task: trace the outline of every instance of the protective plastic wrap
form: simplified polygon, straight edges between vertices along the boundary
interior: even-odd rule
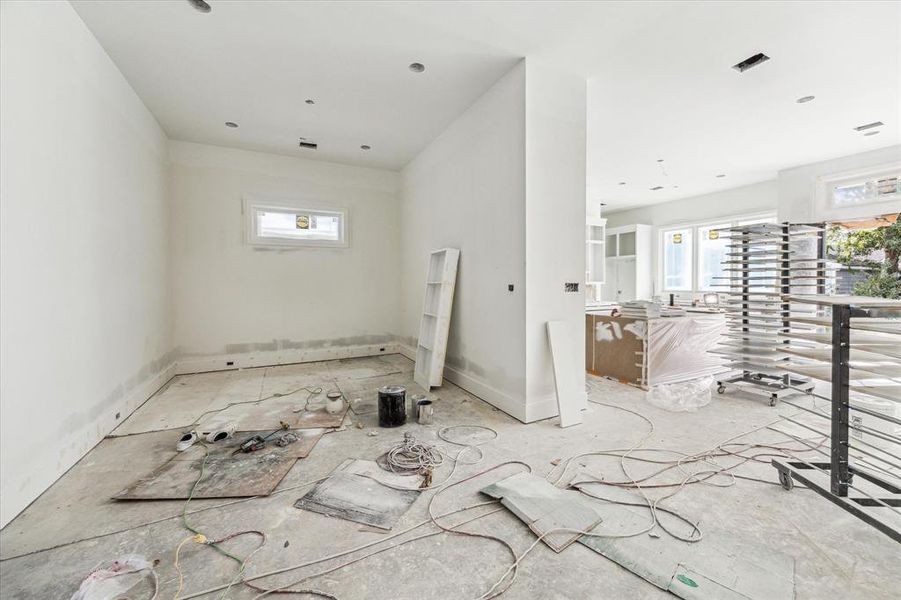
[[[685,382],[653,385],[647,393],[647,400],[653,405],[672,412],[695,411],[711,402],[712,395],[711,391],[714,384],[714,378],[710,376]]]
[[[647,356],[647,387],[693,380],[724,371],[722,357],[708,352],[721,341],[721,336],[727,329],[724,314],[706,314],[694,313],[684,317],[652,319],[648,321]]]

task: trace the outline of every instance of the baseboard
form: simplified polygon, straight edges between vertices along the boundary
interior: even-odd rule
[[[394,354],[399,352],[398,345],[392,341],[380,344],[339,346],[315,349],[292,349],[234,354],[226,354],[198,357],[189,356],[177,359],[176,374],[185,374],[293,364],[330,360]]]
[[[473,395],[513,417],[523,422],[528,422],[525,407],[521,401],[505,393],[498,390],[480,378],[461,370],[455,368],[449,365],[445,365],[444,378]],[[415,349],[402,343],[397,343],[398,351],[407,358],[415,361]]]
[[[557,417],[559,413],[557,402],[556,394],[552,394],[544,398],[534,401],[528,403],[525,410],[527,423]],[[582,391],[579,400],[580,411],[587,408],[587,391]]]

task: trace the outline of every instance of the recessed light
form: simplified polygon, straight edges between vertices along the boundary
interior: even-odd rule
[[[657,186],[650,188],[650,191],[658,191],[664,189],[663,186]]]
[[[870,131],[863,134],[865,136],[872,136],[877,134],[881,132],[878,130],[874,130],[876,131]]]
[[[312,99],[306,99],[305,102],[306,104],[311,105],[315,104],[315,101]]]
[[[727,175],[723,174],[718,174],[717,173],[716,178],[723,178]]]
[[[230,128],[237,128],[238,126],[238,124],[234,122],[228,121],[229,122],[225,122],[225,125]]]
[[[626,182],[619,182],[618,185],[622,186],[626,185]]]
[[[656,162],[660,163],[664,162],[664,159],[657,159],[657,161]]]
[[[370,150],[371,148],[371,146],[369,145],[364,144],[359,147],[363,150]]]
[[[409,70],[415,73],[420,73],[424,72],[425,68],[425,67],[422,63],[414,62],[409,65]]]
[[[811,95],[807,95],[809,96],[804,96],[797,99],[796,102],[800,104],[807,103],[815,99],[815,96]]]
[[[853,128],[854,130],[859,132],[883,126],[885,124],[880,121],[873,122],[858,126]]]
[[[211,7],[206,1],[202,0],[187,0],[194,8],[200,12],[207,13],[211,12]]]

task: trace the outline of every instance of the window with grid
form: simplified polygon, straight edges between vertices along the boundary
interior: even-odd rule
[[[721,230],[736,226],[776,222],[776,215],[772,213],[767,214],[737,217],[714,222],[697,223],[661,228],[659,242],[661,246],[659,265],[660,288],[663,293],[678,292],[699,295],[704,292],[725,291],[726,277],[729,273],[722,263],[727,259],[728,245],[728,235]]]

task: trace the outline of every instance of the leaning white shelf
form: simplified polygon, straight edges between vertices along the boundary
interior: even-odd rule
[[[425,390],[442,385],[443,373],[459,256],[459,250],[451,247],[433,251],[430,255],[426,286],[414,372],[414,381]]]

